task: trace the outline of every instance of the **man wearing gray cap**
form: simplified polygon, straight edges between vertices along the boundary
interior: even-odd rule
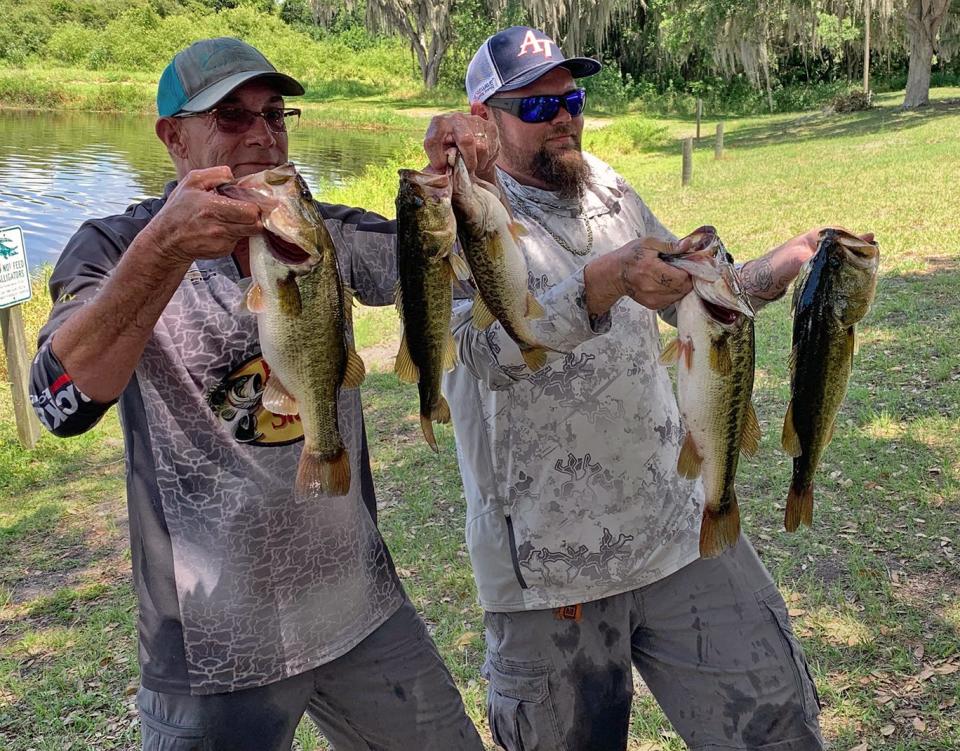
[[[496,743],[510,751],[622,751],[627,745],[635,666],[684,741],[698,751],[735,749],[809,751],[821,748],[816,690],[778,590],[745,537],[717,558],[699,558],[699,531],[703,508],[703,483],[680,478],[676,469],[683,433],[670,379],[657,359],[660,351],[656,311],[666,311],[692,288],[688,274],[660,261],[658,251],[675,250],[678,242],[621,176],[581,148],[585,94],[574,79],[598,73],[601,64],[588,58],[566,59],[555,43],[539,30],[514,26],[490,37],[475,54],[465,78],[473,120],[457,122],[476,138],[455,140],[448,121],[437,121],[424,142],[433,168],[442,170],[452,150],[462,151],[479,176],[496,185],[526,232],[518,241],[527,259],[530,287],[546,314],[532,323],[536,339],[552,349],[546,366],[532,373],[515,343],[498,322],[480,331],[471,322],[472,301],[464,298],[454,309],[454,329],[460,364],[445,380],[468,507],[466,537],[486,622],[489,725]],[[816,246],[816,231],[795,238],[742,268],[745,287],[758,305],[779,297]]]
[[[358,390],[343,390],[339,403],[340,429],[349,450],[353,481],[346,496],[296,502],[291,489],[303,441],[298,421],[275,418],[259,404],[266,375],[254,315],[243,309],[244,279],[249,276],[247,239],[263,231],[257,206],[217,194],[219,184],[287,162],[288,124],[300,115],[283,98],[305,93],[298,81],[277,71],[257,50],[234,38],[206,39],[177,54],[163,73],[158,87],[156,132],[167,148],[178,174],[161,198],[139,202],[122,215],[86,222],[65,247],[49,283],[55,306],[42,332],[32,372],[32,400],[38,416],[56,435],[71,436],[87,430],[117,401],[125,438],[133,576],[139,599],[140,710],[143,747],[150,750],[261,751],[289,749],[300,717],[308,712],[337,751],[483,748],[451,677],[398,580],[387,549],[375,525],[376,507]],[[367,304],[390,304],[396,280],[393,223],[363,210],[318,204],[336,247],[344,279]]]

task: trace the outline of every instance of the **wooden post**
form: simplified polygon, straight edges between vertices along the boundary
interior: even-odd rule
[[[870,0],[864,0],[865,24],[864,55],[864,93],[869,95],[870,87],[870,61],[871,29],[871,5]]]
[[[698,97],[697,99],[696,112],[696,141],[699,145],[701,134],[701,123],[703,111],[703,106],[702,99]]]
[[[682,185],[687,186],[691,183],[692,175],[693,141],[690,137],[683,139],[682,181]]]
[[[21,310],[19,304],[9,308],[0,309],[0,326],[5,354],[19,439],[27,449],[33,449],[40,437],[41,427],[30,402],[28,389],[30,364]]]
[[[719,160],[723,158],[724,146],[724,126],[723,122],[719,122],[716,127],[715,150],[715,159]]]

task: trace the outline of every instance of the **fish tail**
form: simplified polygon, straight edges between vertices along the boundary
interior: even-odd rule
[[[438,445],[435,436],[431,419],[427,416],[421,414],[420,419],[420,423],[423,435],[429,446],[435,453],[439,453]]]
[[[451,415],[449,404],[441,394],[436,403],[427,415],[421,412],[420,419],[422,432],[427,442],[435,453],[439,453],[438,446],[435,436],[432,423],[435,421],[442,424],[450,423]]]
[[[536,372],[546,365],[547,359],[547,349],[543,347],[539,346],[521,349],[521,354],[528,368],[532,371]]]
[[[807,526],[812,526],[813,508],[813,484],[811,483],[805,487],[792,484],[788,493],[784,523],[786,531],[791,532],[795,531],[801,523]]]
[[[326,460],[305,446],[300,457],[295,484],[296,497],[302,500],[316,494],[328,494],[334,496],[342,496],[348,492],[351,480],[351,474],[348,454],[343,448],[333,457]]]
[[[740,537],[740,515],[735,493],[730,501],[724,503],[717,509],[705,507],[700,532],[700,554],[704,559],[718,556],[726,549],[735,545]]]

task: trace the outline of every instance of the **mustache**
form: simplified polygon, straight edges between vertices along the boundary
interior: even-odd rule
[[[561,125],[550,131],[548,138],[555,138],[565,136],[570,136],[579,141],[579,136],[575,127],[565,125]]]

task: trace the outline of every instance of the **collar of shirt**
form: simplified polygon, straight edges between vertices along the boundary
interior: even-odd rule
[[[591,174],[586,184],[583,199],[560,197],[556,191],[549,191],[526,185],[520,183],[502,169],[497,169],[499,182],[511,205],[534,211],[543,215],[556,215],[577,218],[592,218],[609,213],[616,213],[623,194],[618,185],[617,175],[611,167],[587,152],[583,152],[584,158],[590,168]]]

